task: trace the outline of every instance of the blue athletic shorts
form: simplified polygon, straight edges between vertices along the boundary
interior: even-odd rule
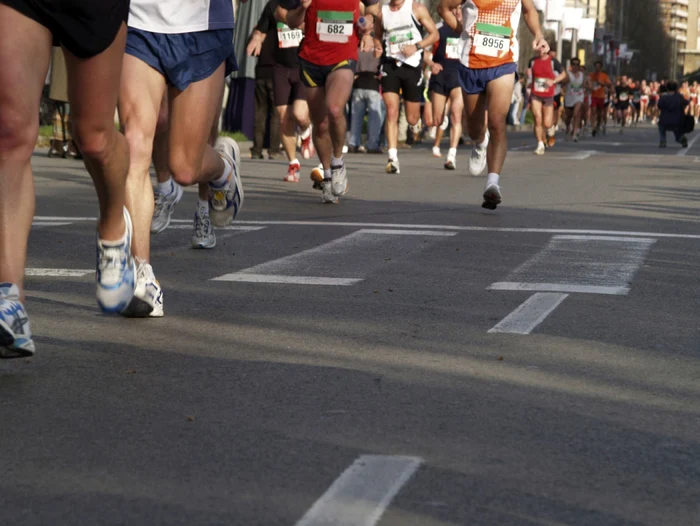
[[[222,29],[176,34],[153,33],[129,27],[125,52],[141,60],[162,74],[168,83],[183,92],[191,83],[203,80],[211,76],[224,61],[226,65],[226,75],[238,69],[233,44],[233,29]]]
[[[488,84],[492,81],[504,76],[515,73],[517,78],[517,64],[513,63],[509,63],[493,68],[475,69],[469,68],[461,64],[459,66],[459,77],[462,88],[467,94],[479,94],[485,91]]]

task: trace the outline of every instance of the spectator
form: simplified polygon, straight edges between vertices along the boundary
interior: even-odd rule
[[[266,131],[269,131],[269,139],[268,158],[273,159],[280,154],[280,116],[275,107],[274,98],[273,73],[275,62],[275,49],[277,40],[273,34],[264,34],[256,28],[252,32],[247,51],[248,55],[257,56],[258,60],[255,69],[256,84],[255,89],[255,114],[253,147],[251,149],[251,159],[262,159]],[[270,33],[277,32],[276,27],[272,27]]]
[[[685,108],[689,105],[689,101],[682,96],[678,91],[678,83],[671,81],[666,84],[667,91],[660,99],[658,103],[658,107],[660,111],[660,116],[658,124],[660,139],[660,148],[666,148],[666,131],[673,131],[676,141],[681,144],[682,148],[687,148],[688,144],[685,134]]]
[[[380,143],[380,137],[386,111],[380,92],[380,83],[378,75],[381,53],[381,47],[374,51],[360,51],[352,98],[352,109],[351,132],[349,143],[349,151],[355,153],[367,151],[371,153],[384,153]],[[361,142],[361,136],[366,112],[368,116],[368,123],[367,127],[368,137],[366,151]]]
[[[60,47],[54,47],[52,51],[52,62],[51,69],[49,99],[53,101],[55,106],[53,117],[53,136],[50,142],[48,157],[54,157],[82,159],[82,156],[76,144],[72,139],[70,125],[70,113],[68,101],[67,71],[64,54]]]

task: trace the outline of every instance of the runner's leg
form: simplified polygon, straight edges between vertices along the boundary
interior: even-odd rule
[[[488,112],[488,127],[490,135],[490,139],[487,156],[488,174],[500,174],[506,157],[507,149],[507,140],[506,133],[507,129],[506,120],[510,105],[515,78],[513,74],[503,76],[491,81],[487,86],[486,97]]]
[[[333,156],[338,159],[342,159],[342,150],[345,143],[345,139],[347,130],[347,124],[345,112],[345,108],[352,92],[354,74],[351,69],[339,69],[329,74],[326,80],[326,88],[325,92],[328,111],[329,123],[329,128],[333,150]]]

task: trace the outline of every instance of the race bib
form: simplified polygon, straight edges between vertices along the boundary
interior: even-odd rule
[[[569,89],[570,89],[571,94],[574,96],[579,96],[583,95],[583,86],[581,85],[575,85],[571,84]]]
[[[629,97],[628,93],[624,92],[619,95],[619,100],[624,102],[628,100]]]
[[[389,38],[389,56],[395,57],[401,53],[403,48],[413,42],[413,31],[410,29],[403,30],[391,31]]]
[[[538,92],[544,92],[548,91],[550,87],[549,87],[547,83],[547,79],[541,78],[535,78],[534,81],[534,90]]]
[[[508,51],[510,47],[510,40],[512,33],[512,29],[502,26],[480,23],[476,23],[476,31],[473,42],[474,54],[493,57],[499,57],[505,55]]]
[[[354,31],[354,13],[341,11],[318,11],[317,18],[316,31],[320,41],[340,43],[348,43]]]
[[[291,29],[286,24],[278,22],[277,24],[278,40],[278,48],[295,48],[299,46],[303,37],[303,32],[299,29]]]
[[[460,59],[459,46],[460,38],[447,38],[446,43],[445,54],[446,58],[452,60],[456,60]]]

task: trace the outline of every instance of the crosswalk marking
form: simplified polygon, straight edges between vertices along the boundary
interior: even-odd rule
[[[423,459],[416,457],[400,456],[364,455],[358,458],[329,488],[298,522],[295,526],[374,526],[380,519],[384,512],[401,488],[413,475],[421,464]]]
[[[28,268],[24,271],[26,276],[43,277],[83,277],[95,273],[95,269],[66,269],[44,268]]]
[[[338,286],[351,286],[363,280],[359,278],[344,278],[322,277],[298,276],[266,275],[242,273],[232,273],[215,278],[211,281],[221,281],[259,283],[282,284],[313,285]]]
[[[536,293],[499,323],[487,332],[492,333],[529,334],[552,312],[556,309],[559,304],[569,295],[567,294],[553,293]]]

